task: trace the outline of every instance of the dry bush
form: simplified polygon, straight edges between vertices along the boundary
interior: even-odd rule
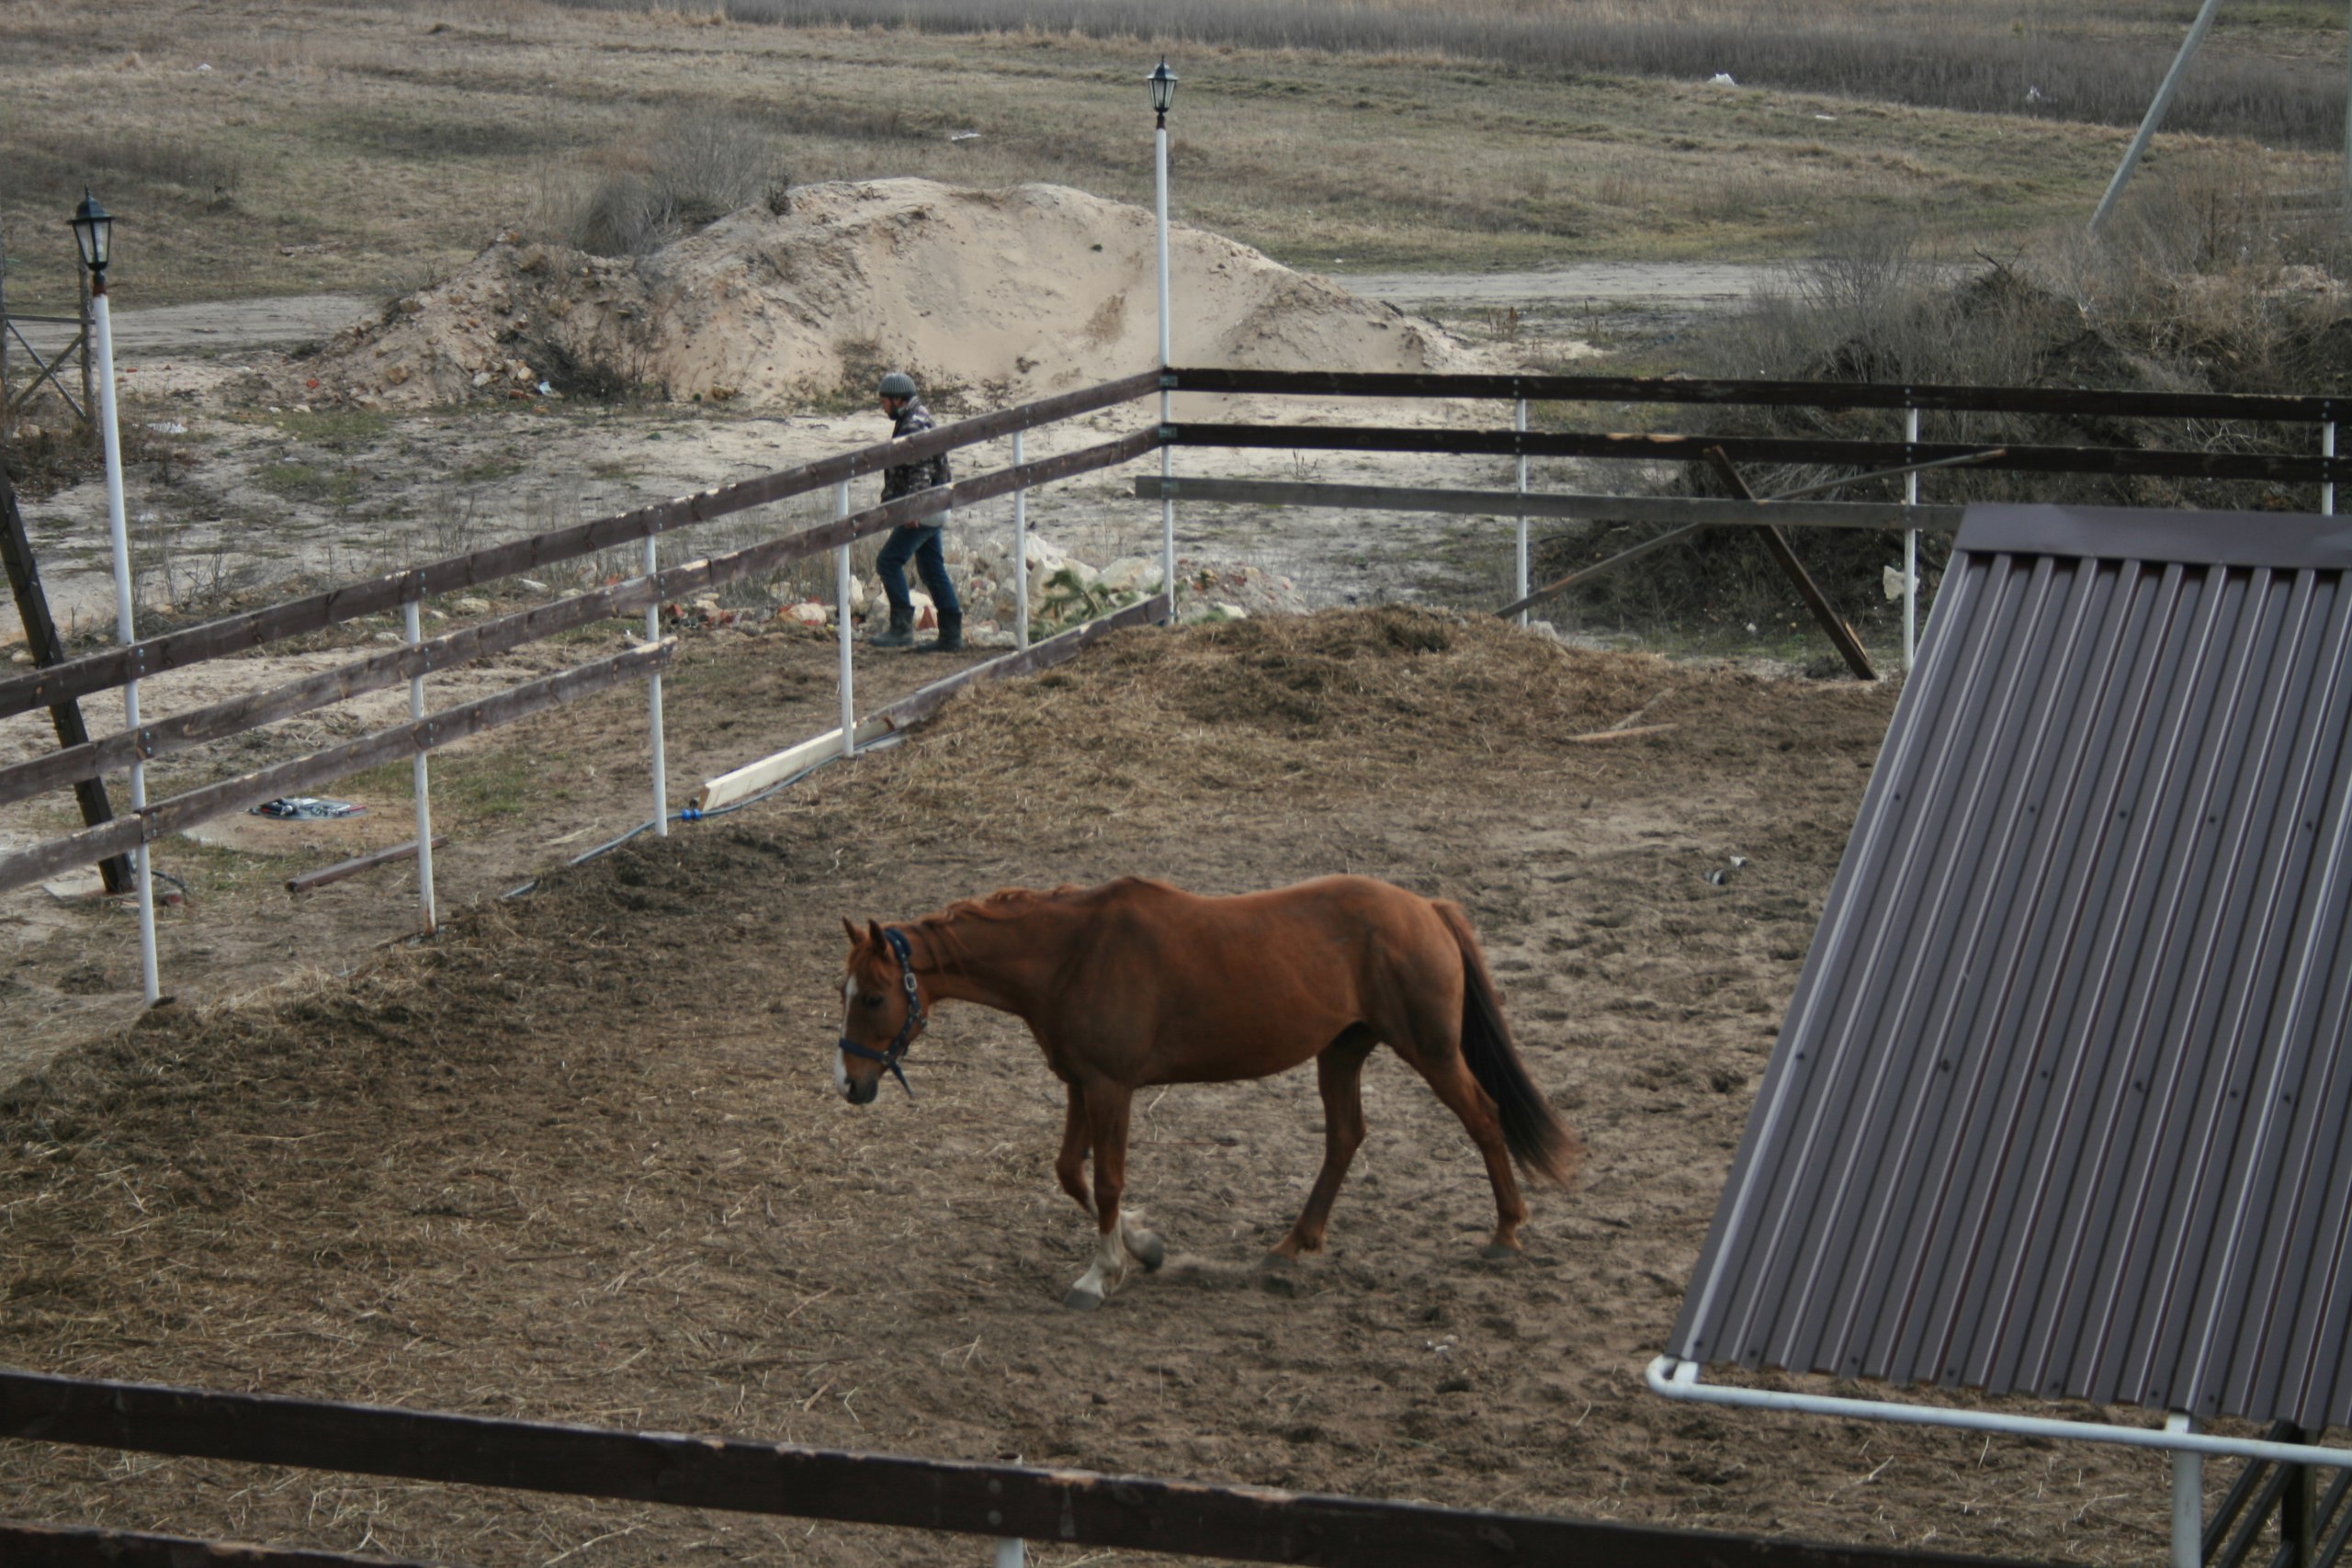
[[[699,108],[676,113],[639,148],[606,154],[607,171],[584,190],[557,175],[543,175],[537,185],[541,222],[577,249],[602,255],[645,255],[743,207],[762,202],[782,211],[786,182],[772,131],[749,117]]]
[[[2267,393],[2328,393],[2352,382],[2352,313],[2328,269],[2342,254],[2301,228],[2280,222],[2281,204],[2251,155],[2207,149],[2151,168],[2103,239],[2071,232],[2005,264],[1937,257],[1899,226],[1836,236],[1745,310],[1703,335],[1685,368],[1697,375],[1790,380]],[[1803,615],[1787,584],[1746,536],[1723,530],[1578,591],[1588,618],[1699,629],[1788,626]],[[2314,439],[2305,427],[1978,412],[1923,413],[1921,440],[1989,445],[2111,446],[2309,455]],[[1997,501],[2255,509],[2312,507],[2310,486],[1953,468],[1921,476],[1921,499],[1942,504]],[[1894,615],[1879,592],[1883,572],[1901,553],[1894,531],[1800,530],[1794,545],[1840,609],[1866,629]],[[1903,438],[1901,412],[1755,408],[1677,410],[1681,428],[1736,434],[1891,441]],[[1545,575],[1559,575],[1657,531],[1623,528],[1597,539],[1558,538],[1539,558]],[[1748,470],[1749,485],[1764,496],[1839,476],[1838,469],[1793,465]],[[1904,481],[1888,477],[1832,491],[1840,501],[1901,501]],[[1680,493],[1724,494],[1713,475],[1695,468],[1666,476],[1663,489]],[[1930,535],[1920,541],[1929,592],[1951,541]]]

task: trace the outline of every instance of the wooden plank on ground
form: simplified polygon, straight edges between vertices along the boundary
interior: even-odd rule
[[[153,803],[140,814],[45,842],[0,860],[0,892],[216,818],[282,796],[300,795],[367,768],[446,745],[478,732],[518,720],[626,680],[643,677],[669,665],[675,642],[666,640],[577,668],[349,742]]]
[[[1024,675],[1063,662],[1106,632],[1168,619],[1169,599],[1163,593],[1040,642],[1030,649],[969,666],[857,721],[856,744],[862,748],[927,717],[952,694],[976,682]],[[704,783],[695,796],[695,808],[707,812],[747,799],[773,784],[841,755],[841,729],[837,728]]]
[[[776,784],[842,755],[842,729],[838,728],[704,782],[692,799],[695,809],[707,813],[744,801]],[[861,749],[892,734],[892,726],[886,720],[871,717],[858,721],[854,730],[854,744]]]
[[[289,895],[309,891],[390,863],[414,858],[418,852],[417,841],[409,840],[288,878],[284,886]],[[450,841],[447,834],[434,834],[430,845],[437,851]]]
[[[646,1433],[0,1371],[0,1435],[130,1450],[696,1507],[1265,1562],[1344,1563],[1358,1568],[1589,1563],[1619,1568],[1962,1568],[1986,1560],[1867,1546],[1833,1546],[1570,1518],[1299,1494],[1267,1488],[851,1452],[705,1436]]]

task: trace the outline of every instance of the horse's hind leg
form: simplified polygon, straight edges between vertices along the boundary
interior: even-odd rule
[[[1125,1228],[1119,1209],[1123,1190],[1132,1091],[1124,1085],[1098,1082],[1084,1092],[1085,1113],[1092,1145],[1093,1169],[1092,1195],[1098,1231],[1093,1266],[1066,1292],[1064,1306],[1080,1311],[1095,1309],[1125,1276],[1128,1247],[1124,1239]]]
[[[1419,1054],[1399,1054],[1423,1076],[1441,1100],[1455,1112],[1482,1155],[1493,1190],[1498,1214],[1497,1227],[1483,1254],[1490,1258],[1513,1255],[1522,1250],[1516,1233],[1529,1214],[1512,1168],[1495,1105],[1472,1075],[1458,1048],[1434,1062]]]
[[[1342,1034],[1317,1057],[1318,1086],[1326,1113],[1326,1151],[1323,1164],[1306,1206],[1289,1233],[1272,1250],[1274,1256],[1295,1259],[1300,1253],[1319,1251],[1324,1244],[1329,1213],[1354,1155],[1364,1138],[1365,1126],[1361,1101],[1361,1071],[1375,1040],[1369,1032],[1355,1028]]]

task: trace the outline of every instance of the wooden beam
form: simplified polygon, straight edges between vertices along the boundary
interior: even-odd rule
[[[1873,682],[1877,678],[1857,635],[1838,615],[1825,594],[1798,560],[1785,535],[1769,523],[1758,523],[1756,532],[1857,678]],[[1733,491],[1734,498],[1754,503],[1759,501],[1721,447],[1713,447],[1707,454],[1709,465]]]
[[[744,801],[776,784],[842,755],[842,728],[837,728],[706,781],[696,791],[692,802],[696,810],[707,813]],[[857,722],[854,738],[858,748],[868,746],[892,733],[893,727],[885,719],[869,717]]]
[[[1572,572],[1542,586],[1495,613],[1499,618],[1508,618],[1555,597],[1579,583],[1595,579],[1696,533],[1711,525],[1693,522],[1637,544],[1622,552]]]
[[[965,668],[857,722],[856,743],[862,748],[927,717],[957,691],[977,682],[1029,674],[1066,660],[1109,631],[1168,619],[1169,598],[1163,593],[1033,645],[1031,649]],[[747,799],[775,784],[840,755],[842,729],[837,728],[706,782],[695,795],[695,808],[707,812]]]
[[[38,666],[54,666],[66,660],[64,646],[56,629],[40,578],[37,562],[12,484],[4,469],[0,469],[0,563],[4,563],[29,652]],[[70,699],[51,705],[51,718],[62,750],[51,756],[65,755],[87,742],[88,735],[77,701]],[[93,776],[80,776],[74,785],[77,801],[85,827],[111,821],[113,814],[104,784]],[[99,864],[106,892],[118,895],[132,890],[133,874],[126,857],[116,855]]]
[[[434,1568],[426,1563],[368,1553],[360,1555],[219,1541],[100,1529],[37,1525],[0,1520],[0,1562],[11,1568]]]
[[[1199,503],[1393,511],[1491,516],[1563,517],[1595,522],[1748,526],[1754,525],[1757,503],[1722,498],[1624,496],[1582,493],[1451,489],[1159,477],[1138,475],[1132,485],[1136,498]],[[1826,502],[1772,502],[1774,522],[1788,525],[1865,529],[1958,530],[1962,506]]]
[[[285,885],[288,894],[292,895],[314,889],[384,865],[416,857],[418,851],[416,840],[410,840],[288,878]],[[437,851],[450,841],[447,834],[434,834],[430,846]]]
[[[1264,1562],[1345,1563],[1356,1568],[1591,1563],[1621,1568],[1961,1568],[1984,1560],[1864,1546],[1832,1546],[1569,1518],[1298,1494],[1275,1489],[832,1450],[705,1436],[645,1433],[0,1371],[0,1435],[59,1443],[696,1507]]]
[[[119,685],[133,676],[144,677],[398,607],[408,601],[484,584],[797,494],[811,492],[882,468],[1133,400],[1159,388],[1156,370],[941,427],[922,435],[896,440],[716,489],[179,630],[26,676],[0,679],[0,717]]]
[[[0,891],[24,885],[217,817],[277,797],[297,795],[375,765],[443,746],[466,737],[542,712],[563,703],[668,666],[676,644],[668,640],[577,668],[353,741],[153,803],[141,813],[46,842],[0,860]]]
[[[1614,461],[1703,462],[1707,448],[1717,446],[1740,463],[1829,464],[1865,468],[1915,467],[1962,457],[2006,471],[2352,484],[2352,453],[2334,457],[2096,446],[2007,445],[1999,459],[1986,461],[1992,447],[1957,444],[1605,433],[1528,432],[1437,428],[1192,423],[1164,427],[1169,444],[1246,449],[1374,451],[1429,454],[1589,457]]]
[[[1687,378],[1297,371],[1181,367],[1169,371],[1171,391],[1399,399],[1443,398],[1542,401],[1784,406],[1831,409],[1977,411],[2167,419],[2325,423],[2352,419],[2352,399],[2320,396],[2154,392],[2068,388],[2035,388]]]

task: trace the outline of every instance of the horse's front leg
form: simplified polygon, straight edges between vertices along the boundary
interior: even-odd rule
[[[1097,1246],[1092,1266],[1067,1292],[1063,1305],[1074,1310],[1094,1310],[1125,1277],[1127,1253],[1120,1208],[1124,1184],[1132,1091],[1125,1086],[1098,1082],[1083,1091],[1086,1125],[1091,1137],[1093,1164],[1092,1200],[1097,1226]],[[1080,1091],[1073,1088],[1073,1106]]]
[[[1064,1135],[1054,1169],[1060,1186],[1091,1217],[1096,1213],[1096,1204],[1087,1180],[1086,1159],[1091,1134],[1085,1092],[1077,1083],[1069,1084]]]

